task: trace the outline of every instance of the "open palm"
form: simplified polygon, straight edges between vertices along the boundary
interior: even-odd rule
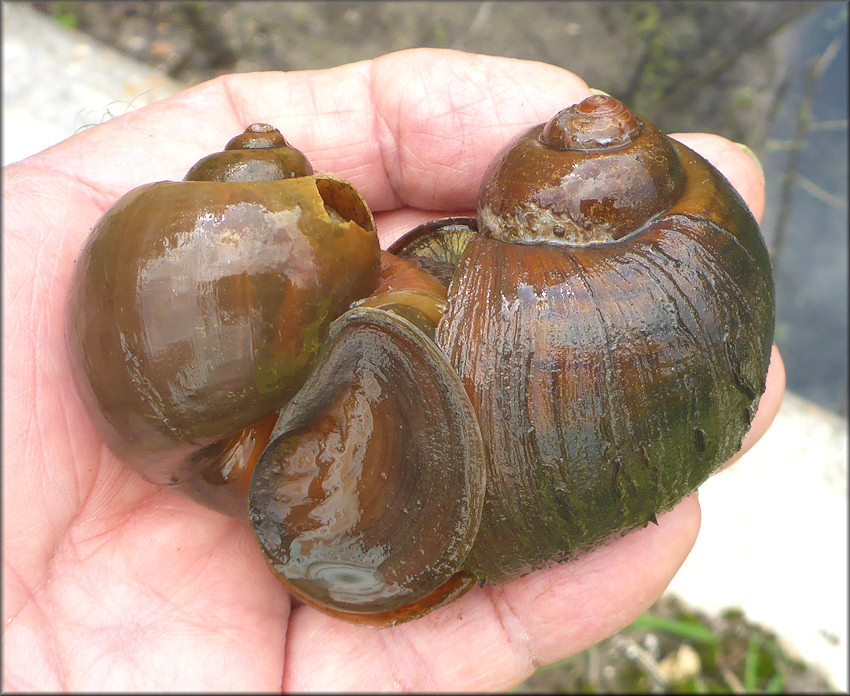
[[[121,194],[144,182],[181,178],[192,162],[216,150],[251,122],[270,122],[309,157],[315,169],[345,177],[358,188],[374,211],[383,247],[423,220],[473,211],[478,182],[488,161],[507,138],[591,94],[586,84],[570,72],[543,64],[421,48],[320,72],[231,74],[86,131],[4,171],[4,358],[3,373],[4,689],[134,690],[501,689],[513,687],[538,667],[579,651],[627,625],[657,598],[691,549],[699,527],[699,507],[695,494],[651,525],[568,564],[533,574],[502,587],[477,587],[458,601],[419,620],[389,629],[358,628],[295,603],[268,570],[246,521],[232,520],[148,483],[117,461],[95,433],[74,390],[63,344],[64,301],[74,261],[95,221]],[[713,135],[676,136],[716,164],[740,191],[758,219],[763,210],[763,184],[755,164],[735,145]],[[780,359],[774,350],[767,391],[744,448],[763,434],[778,409],[785,378]]]

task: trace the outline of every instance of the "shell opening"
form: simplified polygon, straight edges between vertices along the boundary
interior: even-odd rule
[[[353,222],[365,230],[372,232],[376,232],[376,226],[371,211],[363,198],[351,184],[344,180],[328,175],[316,175],[313,180],[329,214],[333,218],[332,212],[338,214],[343,220]]]

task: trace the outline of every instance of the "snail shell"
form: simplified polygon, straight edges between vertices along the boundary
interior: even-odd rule
[[[352,309],[334,322],[325,353],[313,375],[283,413],[253,475],[249,500],[251,520],[270,565],[291,591],[305,601],[336,615],[375,625],[396,623],[425,613],[471,587],[475,578],[460,571],[478,532],[484,496],[485,473],[482,444],[474,412],[461,383],[441,351],[414,324],[391,310],[365,306]]]
[[[260,545],[277,577],[301,600],[335,616],[364,624],[382,626],[408,621],[447,603],[472,587],[476,579],[462,568],[478,530],[485,493],[485,471],[483,446],[474,411],[461,381],[434,341],[435,329],[445,310],[445,288],[439,281],[402,259],[383,254],[379,287],[335,321],[313,374],[281,414],[254,471],[249,492],[249,515]]]
[[[183,182],[160,182],[133,190],[118,201],[99,221],[77,262],[68,303],[68,348],[80,394],[106,442],[123,459],[155,484],[166,485],[218,511],[251,521],[272,569],[294,595],[336,616],[382,626],[414,618],[457,597],[472,586],[475,578],[461,568],[477,533],[484,496],[483,451],[475,415],[463,386],[432,338],[445,307],[445,286],[408,262],[380,253],[370,209],[348,183],[327,175],[312,175],[309,163],[266,124],[254,124],[219,152],[195,164]]]
[[[268,422],[252,425],[278,411],[297,391],[309,375],[332,322],[353,301],[371,292],[378,284],[380,251],[370,210],[352,186],[334,177],[301,175],[304,157],[287,145],[278,147],[280,134],[264,124],[250,126],[242,137],[252,148],[227,150],[204,160],[189,173],[196,178],[205,170],[216,180],[148,183],[125,194],[98,222],[77,261],[69,291],[67,341],[79,391],[103,437],[116,454],[159,485],[184,484],[213,463],[229,459],[270,429]],[[259,167],[246,166],[245,152],[262,154]],[[290,160],[297,165],[295,172],[285,169]]]
[[[463,381],[477,414],[488,462],[487,489],[481,529],[465,566],[478,577],[496,584],[573,556],[651,520],[692,491],[739,449],[764,389],[774,326],[774,293],[769,260],[757,224],[731,185],[700,156],[664,135],[611,97],[593,96],[516,138],[491,163],[481,184],[478,207],[479,234],[469,236],[448,289],[448,307],[436,337]]]

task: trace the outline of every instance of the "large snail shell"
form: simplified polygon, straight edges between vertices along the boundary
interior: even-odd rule
[[[311,377],[282,414],[253,474],[249,503],[252,525],[272,568],[293,593],[322,610],[363,624],[386,625],[418,617],[471,588],[475,578],[461,569],[476,537],[484,498],[485,470],[483,448],[473,407],[454,370],[431,337],[444,309],[445,288],[425,273],[386,254],[381,287],[333,323],[323,354]]]
[[[361,196],[347,183],[329,176],[301,176],[284,180],[159,182],[140,187],[123,196],[99,221],[76,264],[69,295],[68,345],[80,392],[107,443],[121,457],[135,466],[151,481],[165,485],[183,483],[231,447],[222,445],[240,429],[280,409],[307,379],[332,322],[354,300],[372,292],[378,281],[379,247],[371,214]]]
[[[774,299],[769,260],[756,223],[730,184],[698,155],[672,141],[610,97],[592,97],[521,136],[493,161],[482,183],[479,201],[480,234],[467,243],[449,289],[447,313],[438,329],[438,341],[457,370],[476,409],[488,459],[487,491],[481,529],[466,566],[478,576],[496,583],[570,557],[615,535],[646,524],[694,489],[738,450],[764,388],[773,331]]]

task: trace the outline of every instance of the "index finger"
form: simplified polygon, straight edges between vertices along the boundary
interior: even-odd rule
[[[181,177],[196,159],[219,149],[250,122],[268,122],[278,127],[292,144],[305,152],[317,170],[331,172],[352,181],[376,212],[405,206],[447,210],[473,207],[477,181],[495,151],[514,133],[591,94],[584,81],[564,69],[540,63],[433,49],[416,49],[326,70],[284,73],[276,72],[229,75],[201,84],[163,101],[92,128],[41,154],[39,164],[78,178],[109,199],[150,180]]]

